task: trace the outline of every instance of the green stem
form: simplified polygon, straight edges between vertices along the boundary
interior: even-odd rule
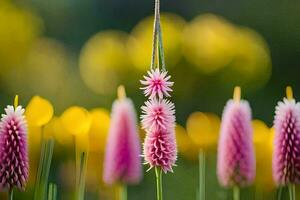
[[[290,200],[296,200],[295,195],[295,184],[289,184],[288,188],[289,190],[289,194]]]
[[[240,190],[238,186],[234,186],[233,189],[233,200],[240,200]]]
[[[155,167],[156,180],[157,196],[157,200],[163,200],[162,182],[162,169],[159,167]]]
[[[10,194],[8,194],[9,196],[9,200],[13,200],[13,189],[10,189],[8,193]]]
[[[199,200],[205,200],[205,152],[202,150],[200,150],[199,153],[199,159],[198,157],[199,161]]]
[[[51,183],[49,184],[48,193],[48,200],[56,200],[57,196],[57,188],[56,184]]]
[[[78,183],[76,191],[76,199],[79,200],[84,200],[85,192],[85,183],[87,167],[87,152],[83,152],[85,151],[81,152],[80,161],[80,167],[79,172]]]
[[[40,192],[40,185],[42,173],[42,169],[44,164],[44,159],[45,149],[46,143],[44,139],[43,126],[41,129],[41,140],[40,138],[41,148],[40,157],[37,171],[35,184],[34,199],[35,200],[39,200]]]
[[[127,200],[127,186],[125,184],[122,184],[121,186],[120,184],[119,195],[120,200]]]
[[[277,200],[281,200],[282,190],[283,189],[282,186],[279,186],[277,196]]]

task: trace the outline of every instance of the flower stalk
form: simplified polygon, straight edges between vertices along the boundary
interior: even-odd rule
[[[155,167],[156,183],[157,196],[157,200],[163,200],[163,194],[162,179],[162,169],[159,167]]]
[[[160,0],[155,0],[155,12],[154,16],[153,39],[152,53],[150,69],[148,72],[148,76],[144,76],[145,80],[140,81],[145,86],[141,88],[148,99],[142,107],[142,113],[141,117],[142,127],[146,132],[146,134],[143,151],[143,156],[145,160],[145,164],[149,164],[151,166],[148,170],[155,168],[157,195],[157,200],[163,200],[162,179],[162,173],[173,172],[172,167],[176,165],[175,163],[177,159],[177,152],[175,132],[175,107],[173,103],[165,98],[172,96],[168,93],[172,91],[171,87],[174,83],[168,80],[172,77],[167,74],[165,65],[161,27],[160,22]]]
[[[198,156],[199,162],[199,185],[198,194],[199,200],[205,200],[206,195],[205,192],[205,164],[206,166],[205,161],[205,154],[204,150],[200,149]]]
[[[237,185],[233,187],[233,200],[240,200],[240,192],[239,185],[238,187]]]

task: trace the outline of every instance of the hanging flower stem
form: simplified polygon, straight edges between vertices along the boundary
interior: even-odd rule
[[[198,193],[199,197],[199,200],[205,200],[205,164],[206,166],[205,161],[205,152],[201,149],[199,152],[198,156],[199,162],[199,189]]]
[[[289,193],[290,200],[296,200],[295,189],[295,184],[290,184],[288,185]]]
[[[155,167],[156,180],[157,196],[157,200],[163,200],[162,181],[162,169],[159,167]]]
[[[233,200],[240,200],[240,190],[238,186],[234,186],[233,189]]]

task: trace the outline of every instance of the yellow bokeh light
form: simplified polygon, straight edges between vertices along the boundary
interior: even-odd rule
[[[181,126],[177,124],[175,128],[177,144],[179,151],[180,154],[185,158],[192,161],[196,161],[198,158],[198,148],[191,139],[184,128]]]
[[[51,119],[53,115],[54,111],[52,104],[47,100],[39,96],[34,96],[30,101],[26,108],[25,116],[27,121],[30,126],[42,126],[48,123]]]
[[[123,32],[119,31],[107,30],[96,34],[89,39],[84,46],[81,51],[79,60],[80,68],[80,73],[83,80],[88,87],[93,91],[100,94],[111,94],[117,86],[119,84],[121,73],[125,71],[129,67],[128,57],[125,44],[127,40],[127,34]]]
[[[216,146],[218,139],[220,123],[220,120],[218,116],[212,113],[193,112],[188,118],[186,123],[187,131],[188,134],[194,143],[197,144],[200,149],[204,149],[205,150],[216,147]]]
[[[235,28],[229,22],[222,18],[211,14],[205,14],[195,18],[194,20],[190,22],[186,29],[184,33],[184,44],[183,53],[189,62],[196,66],[201,72],[206,73],[212,73],[224,67],[232,61],[234,54],[234,49],[232,44],[237,33]]]
[[[152,47],[153,21],[153,17],[147,17],[138,23],[133,30],[127,44],[130,57],[135,67],[140,70],[143,71],[149,68],[151,59]],[[177,15],[168,13],[162,13],[161,18],[161,23],[163,39],[163,43],[166,62],[167,68],[171,68],[178,63],[181,57],[182,39],[182,31],[185,26],[185,20],[181,17]]]
[[[272,176],[272,145],[270,145],[270,141],[272,138],[271,130],[263,121],[259,120],[254,120],[252,121],[253,133],[253,139],[255,147],[256,159],[256,183],[257,187],[258,187],[265,190],[270,190],[274,188],[274,184]]]
[[[61,116],[61,120],[62,124],[65,129],[69,134],[78,135],[86,135],[89,130],[91,123],[91,117],[88,111],[82,107],[74,106],[65,110]]]
[[[109,112],[105,109],[99,108],[98,108],[91,110],[90,113],[92,119],[91,126],[89,130],[90,150],[90,151],[101,152],[103,153],[105,149],[106,139],[108,134],[110,123],[110,117]]]
[[[13,68],[11,67],[16,67],[23,62],[33,42],[40,34],[42,30],[42,22],[40,18],[28,10],[16,6],[10,1],[2,0],[0,3],[0,63],[1,67],[0,76]]]
[[[51,96],[53,101],[59,102],[66,101],[70,90],[68,87],[70,86],[70,79],[73,78],[71,73],[68,70],[71,64],[70,58],[68,53],[64,46],[59,42],[55,40],[47,38],[40,38],[33,43],[31,48],[23,64],[22,63],[23,67],[6,73],[6,75],[2,80],[6,87],[10,91],[16,91],[23,96],[32,96],[32,94],[38,94],[44,96]]]

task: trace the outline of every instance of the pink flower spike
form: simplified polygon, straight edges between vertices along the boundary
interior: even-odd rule
[[[176,166],[175,163],[177,159],[177,149],[174,129],[170,130],[172,131],[168,131],[156,130],[147,132],[145,139],[144,146],[144,150],[143,148],[144,154],[145,164],[149,164],[150,165],[150,169],[149,170],[154,167],[161,167],[161,168],[165,173],[169,172],[173,172],[172,166]]]
[[[226,105],[223,112],[219,142],[218,147],[217,173],[220,184],[225,187],[240,186],[245,186],[250,184],[254,181],[255,175],[255,158],[252,137],[251,114],[251,110],[249,105],[247,101],[243,100],[239,100],[239,95],[235,95],[235,100],[229,100]]]
[[[117,100],[113,103],[111,121],[109,133],[106,148],[104,167],[104,171],[103,178],[105,183],[109,185],[119,182],[130,184],[135,184],[140,181],[142,176],[141,151],[140,139],[138,134],[136,116],[134,106],[131,100],[127,98],[123,98]]]
[[[2,114],[0,125],[0,188],[10,190],[14,187],[18,188],[20,190],[24,190],[28,180],[29,172],[28,156],[27,137],[27,123],[24,116],[24,110],[20,105],[15,108],[12,106],[7,106],[5,109],[5,114]]]
[[[170,101],[165,99],[159,99],[155,98],[149,100],[145,102],[145,105],[141,107],[142,111],[141,119],[143,129],[148,130],[156,129],[171,130],[174,128],[175,124],[175,108],[174,104]]]
[[[170,92],[172,91],[171,86],[173,86],[174,83],[169,81],[169,79],[172,77],[169,75],[167,75],[167,71],[160,72],[160,71],[157,67],[154,71],[154,69],[152,69],[149,71],[148,72],[148,76],[144,76],[144,80],[139,81],[145,86],[140,89],[144,90],[144,94],[147,96],[150,96],[150,98],[155,98],[153,97],[158,96],[161,100],[165,94],[166,97],[170,97],[169,91]]]
[[[296,103],[295,99],[294,99],[288,95],[288,99],[284,98],[283,102],[279,102],[276,107],[274,123],[275,133],[274,143],[273,162],[272,160],[273,168],[273,176],[274,180],[278,185],[299,184],[300,182],[300,124],[300,103]],[[288,87],[287,90],[288,93]]]

